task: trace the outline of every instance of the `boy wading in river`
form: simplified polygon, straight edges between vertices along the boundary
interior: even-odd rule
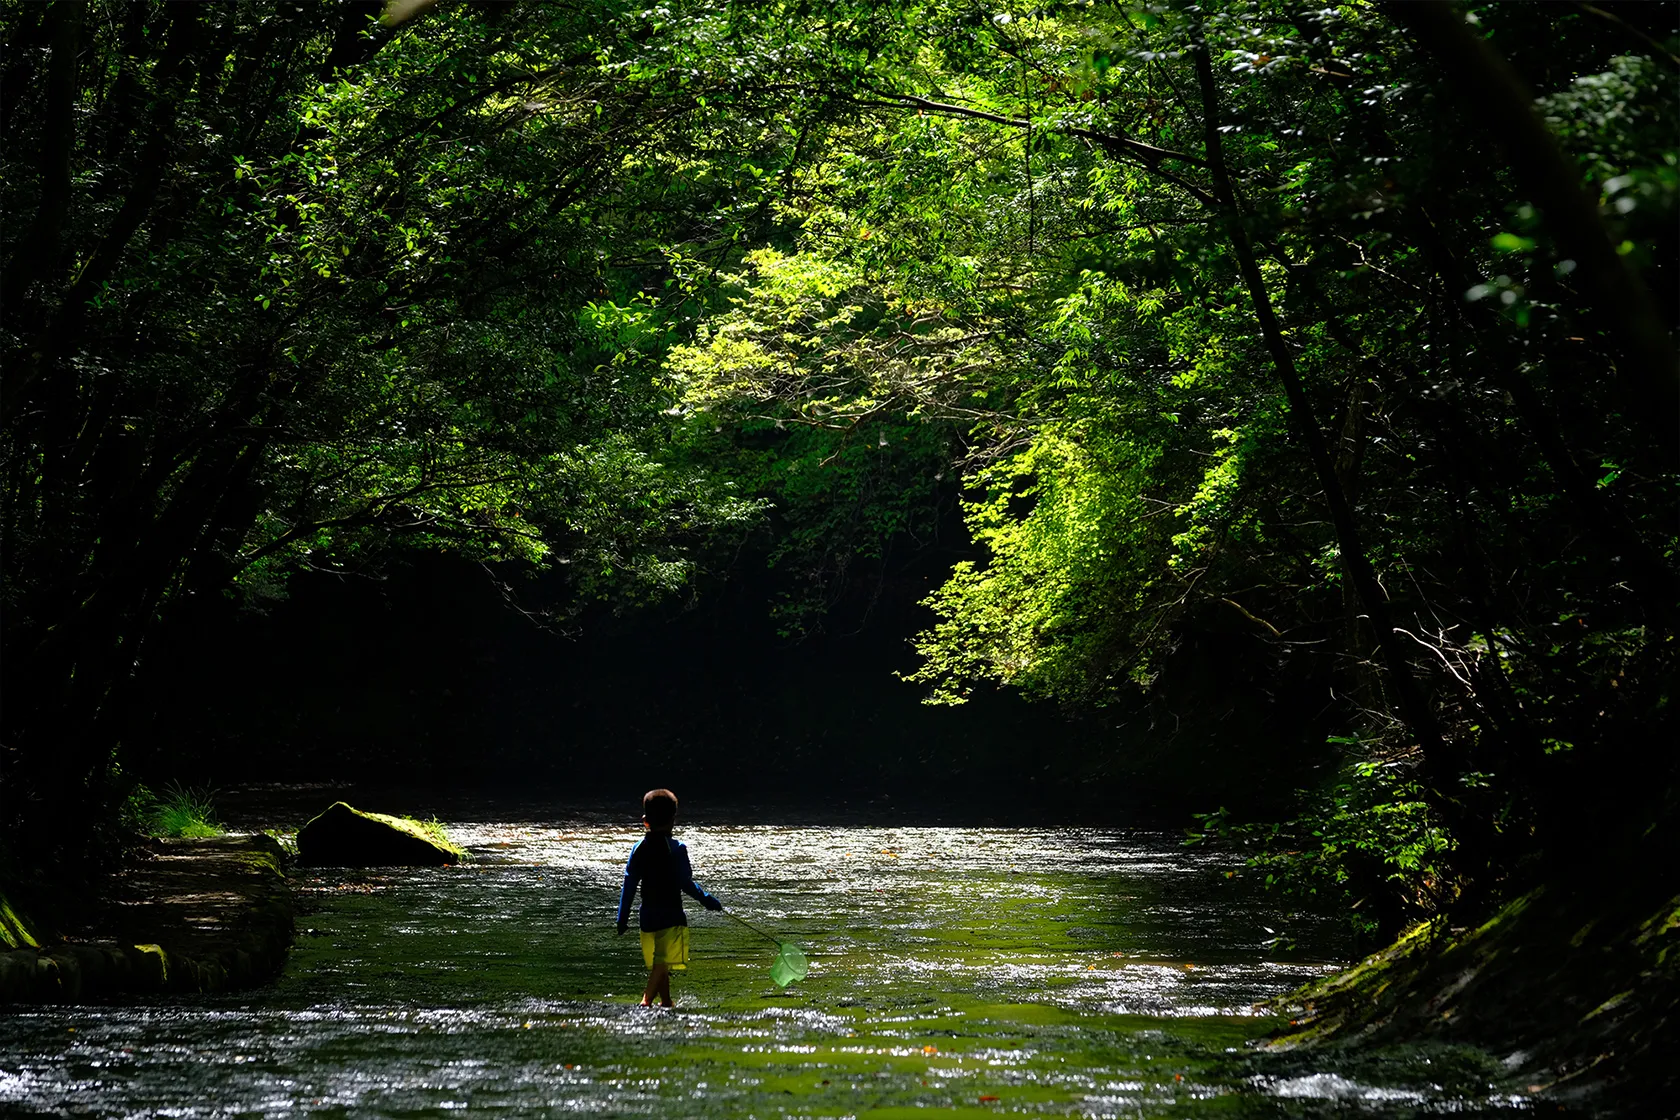
[[[695,883],[686,846],[670,836],[677,810],[677,797],[667,789],[655,789],[644,795],[642,823],[648,834],[634,846],[627,862],[617,914],[617,930],[621,936],[628,928],[628,912],[639,883],[642,899],[639,917],[643,955],[650,973],[640,1004],[650,1007],[656,995],[664,1008],[674,1007],[670,991],[670,970],[684,970],[689,957],[688,929],[679,891],[688,893],[711,911],[722,911],[722,903]]]

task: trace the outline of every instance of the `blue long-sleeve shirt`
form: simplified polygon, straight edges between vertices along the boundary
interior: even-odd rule
[[[639,929],[651,931],[687,924],[680,893],[685,893],[703,903],[711,896],[694,881],[686,846],[668,835],[650,833],[634,846],[626,865],[617,915],[618,925],[626,925],[630,908],[639,882],[642,898],[639,919]]]

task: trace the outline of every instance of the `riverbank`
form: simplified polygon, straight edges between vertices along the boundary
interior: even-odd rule
[[[266,835],[155,840],[113,883],[105,900],[76,928],[54,937],[31,927],[26,915],[17,916],[15,933],[8,931],[9,951],[0,952],[0,1003],[99,1002],[116,995],[166,992],[203,993],[254,987],[276,978],[284,966],[294,932],[294,901],[283,871],[283,853],[278,843]]]
[[[1631,1115],[1653,1102],[1680,1100],[1680,1066],[1673,1061],[1672,1044],[1680,1016],[1680,896],[1665,868],[1656,883],[1631,874],[1619,882],[1578,878],[1537,888],[1510,902],[1486,922],[1472,928],[1454,928],[1449,917],[1418,926],[1392,946],[1347,969],[1269,1003],[1267,1009],[1292,1014],[1291,1026],[1271,1040],[1271,1049],[1371,1047],[1390,1043],[1435,1041],[1476,1046],[1492,1054],[1531,1095],[1596,1114]]]

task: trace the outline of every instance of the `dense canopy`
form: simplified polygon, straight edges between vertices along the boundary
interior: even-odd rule
[[[1148,710],[1193,635],[1334,734],[1338,767],[1289,823],[1236,822],[1209,804],[1205,835],[1248,840],[1279,879],[1357,901],[1385,928],[1468,893],[1489,898],[1534,875],[1585,824],[1611,838],[1668,812],[1674,765],[1641,749],[1672,734],[1679,375],[1673,346],[1680,166],[1672,11],[1665,6],[1348,4],[1309,9],[1269,0],[1208,4],[729,3],[111,4],[4,4],[3,303],[4,826],[11,832],[67,804],[117,804],[125,743],[144,720],[161,637],[228,595],[260,610],[301,570],[369,571],[410,550],[448,550],[482,563],[515,591],[544,570],[551,617],[690,594],[750,541],[788,580],[777,624],[798,636],[891,549],[915,548],[956,492],[979,559],[959,563],[933,595],[909,683],[940,704],[1001,686],[1074,710]]]

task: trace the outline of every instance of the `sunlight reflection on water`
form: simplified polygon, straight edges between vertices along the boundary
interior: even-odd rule
[[[1424,1110],[1501,1111],[1520,1102],[1499,1093],[1484,1069],[1417,1056],[1371,1071],[1301,1067],[1304,1058],[1255,1054],[1243,1041],[1266,1026],[1249,1018],[1253,1001],[1286,991],[1334,965],[1270,952],[1266,903],[1226,884],[1216,858],[1181,848],[1172,835],[1095,829],[709,824],[683,828],[700,881],[753,921],[802,946],[812,959],[809,979],[783,992],[767,979],[774,947],[732,923],[691,906],[694,959],[677,981],[678,1014],[631,1007],[644,977],[635,937],[615,938],[611,924],[624,858],[640,831],[589,815],[505,810],[495,819],[468,812],[444,823],[476,856],[466,868],[297,871],[302,933],[284,979],[263,991],[196,1001],[160,999],[131,1006],[17,1009],[0,1020],[0,1106],[43,1113],[187,1117],[430,1114],[464,1109],[509,1115],[857,1116],[871,1109],[981,1107],[1021,1115],[1088,1116],[1185,1115],[1218,1100],[1254,1116],[1319,1115],[1326,1102],[1397,1117]]]

